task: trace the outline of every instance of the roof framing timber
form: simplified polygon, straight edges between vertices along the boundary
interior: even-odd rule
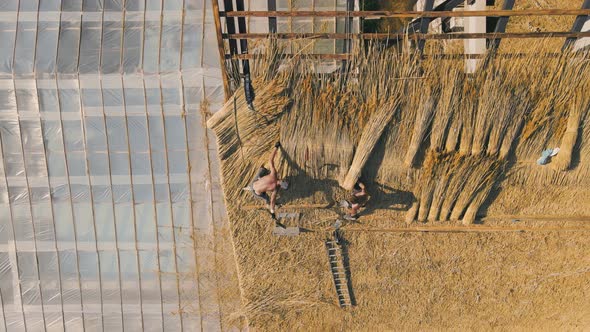
[[[240,17],[244,16],[249,17],[352,17],[375,18],[416,18],[420,17],[427,18],[450,17],[499,16],[571,16],[590,15],[590,9],[530,9],[526,10],[492,10],[470,11],[430,11],[426,12],[422,11],[242,11],[220,12],[220,17]]]
[[[566,38],[573,37],[577,38],[590,37],[590,31],[584,32],[523,32],[501,33],[455,33],[435,34],[415,33],[410,35],[402,33],[360,33],[356,34],[336,33],[277,33],[273,34],[265,33],[249,33],[223,34],[223,39],[264,39],[268,38],[285,39],[377,39],[390,40],[397,39],[401,40],[407,38],[413,40],[438,40],[461,39],[492,38],[490,39],[507,38]]]

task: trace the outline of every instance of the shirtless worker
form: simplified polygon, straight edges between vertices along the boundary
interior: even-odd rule
[[[279,180],[277,177],[277,172],[274,163],[274,159],[280,147],[281,147],[280,142],[277,142],[269,160],[270,166],[270,171],[264,167],[260,167],[252,183],[243,190],[249,190],[253,193],[255,197],[262,199],[269,205],[269,208],[272,218],[276,221],[275,209],[276,195],[279,188],[287,190],[288,186],[288,182],[284,180]]]
[[[355,220],[358,218],[360,209],[365,206],[368,200],[368,195],[365,186],[362,182],[358,181],[355,185],[351,194],[348,199],[341,201],[340,205],[349,209],[349,213],[344,216],[344,219],[349,220]]]

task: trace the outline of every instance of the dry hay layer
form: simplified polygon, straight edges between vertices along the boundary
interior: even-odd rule
[[[477,222],[481,217],[535,215],[558,219],[562,216],[590,216],[589,166],[590,132],[587,122],[590,103],[590,61],[583,55],[565,55],[560,58],[526,57],[511,59],[488,57],[482,61],[480,70],[472,76],[462,73],[463,61],[422,60],[410,51],[397,52],[370,46],[355,55],[345,70],[331,74],[314,74],[310,63],[298,58],[278,64],[273,51],[253,62],[254,110],[248,108],[240,89],[208,123],[217,135],[225,195],[240,275],[244,312],[251,326],[265,330],[299,329],[304,330],[451,328],[474,328],[485,325],[499,328],[590,327],[588,284],[590,260],[586,229],[579,232],[548,231],[527,233],[397,234],[357,231],[393,227],[409,227],[402,221],[432,224],[460,220],[464,223]],[[367,184],[371,199],[358,224],[344,225],[356,306],[346,312],[338,308],[323,242],[341,212],[332,205],[347,194],[338,184],[348,187],[359,177]],[[280,193],[281,212],[302,212],[301,225],[308,231],[294,238],[272,236],[272,220],[265,209],[245,209],[246,205],[261,204],[241,189],[249,184],[259,166],[266,163],[274,142],[280,139],[283,146],[277,160],[280,175],[291,180],[291,189]],[[544,167],[535,162],[544,149],[561,146],[563,152]],[[328,208],[304,209],[295,206],[325,204]]]

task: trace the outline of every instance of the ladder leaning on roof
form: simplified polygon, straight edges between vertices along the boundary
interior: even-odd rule
[[[352,302],[349,290],[349,286],[346,268],[344,264],[344,258],[342,250],[342,246],[339,240],[338,234],[338,230],[333,231],[333,238],[325,240],[325,243],[327,250],[331,272],[336,290],[340,307],[343,308],[352,306]]]

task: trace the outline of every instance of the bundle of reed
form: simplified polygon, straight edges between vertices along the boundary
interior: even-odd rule
[[[229,116],[234,113],[235,109],[244,105],[246,105],[246,102],[244,94],[239,92],[235,92],[233,96],[228,99],[223,106],[212,115],[207,121],[207,127],[211,129],[216,127],[224,120]],[[254,82],[257,85],[263,81],[260,79],[255,79]]]
[[[571,163],[573,150],[576,143],[583,112],[582,107],[578,102],[570,112],[568,118],[566,130],[561,139],[560,150],[557,156],[553,158],[551,164],[554,169],[561,171],[565,171],[570,167]]]
[[[420,95],[424,97],[421,98],[417,110],[416,120],[411,140],[404,159],[404,165],[407,167],[414,167],[416,156],[421,144],[424,139],[432,121],[434,112],[436,105],[437,99],[436,93],[428,92]]]
[[[519,78],[522,74],[524,64],[519,62],[509,62],[503,61],[498,64],[498,69],[493,77],[498,77],[499,84],[496,95],[491,102],[489,106],[495,109],[495,117],[492,119],[493,125],[489,135],[487,150],[487,154],[491,156],[499,156],[502,160],[507,157],[513,142],[516,138],[519,132],[523,118],[529,113],[530,94],[525,86],[520,82]]]
[[[455,115],[452,120],[449,127],[445,144],[445,152],[450,153],[456,151],[458,147],[459,138],[462,130],[462,118],[457,116],[459,112],[455,111],[454,113]]]
[[[508,106],[509,112],[510,112],[506,122],[505,130],[503,134],[498,133],[497,137],[500,137],[501,145],[498,153],[500,159],[507,159],[508,156],[512,148],[513,144],[520,132],[525,118],[528,113],[530,107],[529,104],[529,100],[526,96],[526,90],[521,89],[511,95],[513,96]],[[488,153],[489,155],[493,155],[494,149],[490,149]],[[493,137],[496,137],[495,132]]]
[[[473,139],[478,97],[478,93],[475,79],[471,78],[464,82],[462,94],[463,96],[458,112],[458,114],[461,120],[461,130],[459,142],[459,152],[463,155],[470,155]]]
[[[419,178],[416,182],[412,191],[417,199],[414,202],[406,214],[405,220],[409,223],[415,220],[422,222],[436,218],[433,214],[440,208],[440,201],[448,184],[447,181],[452,173],[448,172],[455,154],[449,154],[443,153],[430,149],[427,153],[422,167],[419,171]]]
[[[404,96],[406,103],[404,103],[404,110],[411,110],[410,112],[415,115],[415,120],[413,124],[413,130],[409,144],[404,159],[404,166],[411,167],[413,166],[419,150],[420,146],[426,137],[431,125],[440,94],[441,86],[437,68],[433,61],[425,61],[420,68],[423,79],[408,82]]]
[[[414,201],[406,213],[405,220],[406,223],[411,223],[415,221],[420,205],[419,201],[415,200],[417,201]]]
[[[469,84],[467,92],[468,96],[466,102],[471,107],[472,115],[467,121],[474,127],[471,135],[471,148],[464,148],[463,141],[460,148],[465,150],[468,155],[469,151],[474,155],[479,155],[484,149],[485,143],[491,129],[491,122],[497,110],[494,104],[494,100],[497,94],[502,94],[501,88],[501,81],[494,73],[495,68],[493,66],[488,68],[482,68],[475,76],[471,78],[473,84]]]
[[[503,140],[506,136],[507,131],[513,121],[518,120],[513,118],[515,111],[511,107],[510,98],[502,98],[494,106],[495,108],[495,112],[490,112],[495,114],[495,119],[491,119],[491,127],[488,133],[486,153],[490,156],[497,156],[501,147]]]
[[[508,77],[502,69],[503,62],[496,63],[492,62],[487,69],[487,74],[482,85],[478,88],[480,91],[475,122],[472,147],[471,151],[473,155],[478,155],[487,150],[487,154],[494,155],[498,152],[500,142],[511,119],[512,111],[509,107],[509,102],[512,96],[510,82],[506,81]]]
[[[222,120],[212,119],[210,123],[210,128],[216,132],[219,144],[219,155],[222,160],[227,158],[232,154],[240,147],[252,144],[251,140],[261,138],[258,134],[263,131],[267,131],[266,126],[274,122],[288,107],[292,100],[285,95],[286,89],[285,85],[278,82],[266,86],[258,92],[257,101],[257,109],[253,111],[249,109],[244,97],[242,93],[237,92],[234,100],[231,99],[223,106],[231,109]]]
[[[380,110],[376,112],[363,129],[363,133],[361,137],[351,165],[345,178],[341,185],[345,190],[351,190],[359,178],[363,168],[371,153],[375,145],[381,136],[385,128],[398,108],[399,102],[397,98],[392,100]]]
[[[416,119],[416,109],[412,107],[408,107],[408,100],[402,99],[403,104],[400,107],[400,112],[396,115],[395,120],[391,126],[395,126],[396,130],[391,132],[391,136],[388,137],[387,145],[390,147],[386,152],[391,151],[395,151],[395,154],[391,156],[397,159],[401,159],[400,156],[405,155],[410,143],[414,126]]]
[[[419,190],[416,192],[421,192],[420,196],[417,220],[423,222],[427,220],[432,221],[437,220],[440,210],[450,179],[454,174],[450,171],[454,164],[456,157],[454,153],[450,154],[437,152],[431,149],[424,162],[424,171],[422,174],[423,179],[419,183]]]
[[[395,177],[398,173],[397,169],[398,169],[400,162],[399,156],[402,152],[402,148],[394,145],[401,129],[400,122],[400,111],[396,114],[388,126],[384,129],[380,143],[377,143],[388,148],[383,148],[383,156],[376,171],[376,178],[382,179],[386,179],[385,182],[389,182],[389,178]],[[371,163],[370,159],[368,163]]]
[[[295,176],[302,173],[316,179],[322,178],[341,179],[345,176],[354,154],[354,146],[346,131],[342,130],[335,130],[328,132],[319,132],[311,130],[305,135],[301,135],[287,136],[282,133],[285,126],[281,126],[281,138],[285,154],[288,158],[281,159],[280,167],[281,171],[292,176]]]
[[[473,162],[475,158],[470,158],[460,154],[456,154],[452,160],[452,165],[449,169],[449,173],[454,174],[450,178],[445,194],[444,199],[441,205],[438,219],[442,221],[449,220],[450,215],[453,208],[466,183],[468,175],[469,175],[473,166],[475,166]]]
[[[420,178],[413,191],[418,198],[406,215],[406,222],[410,222],[415,220],[423,222],[427,220],[432,221],[439,220],[444,221],[449,219],[458,221],[469,204],[470,208],[468,218],[474,218],[477,211],[486,198],[500,172],[502,162],[497,161],[493,158],[482,156],[469,156],[465,157],[455,152],[449,154],[445,153],[440,153],[430,150],[426,157]]]
[[[418,188],[414,191],[417,195],[419,192],[418,201],[419,205],[417,219],[420,223],[426,221],[432,200],[437,174],[437,169],[440,163],[441,155],[431,150],[427,155],[423,165],[422,173],[419,181],[417,184]]]
[[[465,184],[462,189],[454,205],[450,216],[450,220],[460,220],[467,207],[473,200],[479,192],[486,188],[486,192],[474,206],[478,208],[485,199],[495,181],[502,163],[495,159],[483,156],[471,156],[473,166],[470,169],[465,180]],[[477,208],[474,212],[472,213],[477,213]]]
[[[264,87],[258,90],[256,100],[256,109],[253,111],[249,109],[242,92],[238,90],[233,98],[228,101],[220,112],[224,112],[218,117],[211,119],[207,124],[215,131],[217,138],[219,155],[222,162],[222,178],[225,190],[226,201],[238,202],[246,195],[240,189],[248,185],[260,166],[265,164],[268,159],[268,152],[272,150],[273,145],[279,138],[279,128],[275,120],[289,107],[291,100],[286,94],[287,90],[285,82],[277,78],[272,84],[260,85]]]
[[[444,159],[438,168],[440,170],[437,172],[434,192],[427,219],[429,221],[438,221],[444,199],[450,182],[452,178],[455,174],[451,171],[454,162],[456,158],[454,154],[444,154]]]
[[[564,54],[562,57],[544,60],[531,58],[524,64],[532,68],[539,66],[539,70],[528,70],[525,74],[529,74],[529,84],[530,110],[525,119],[516,154],[526,158],[536,158],[556,134],[560,136],[564,128],[567,109],[565,102],[570,94],[568,88],[579,78],[573,74],[573,69],[568,69],[571,57]]]
[[[503,166],[498,166],[485,177],[480,184],[479,189],[469,203],[464,215],[463,214],[462,223],[465,224],[473,224],[477,216],[478,211],[489,195],[496,182],[497,178],[501,172]]]
[[[460,97],[458,91],[459,84],[455,84],[460,81],[462,74],[462,68],[457,62],[453,61],[447,67],[440,66],[441,69],[445,68],[445,73],[439,73],[440,85],[440,96],[435,111],[430,138],[430,147],[437,151],[442,151],[445,147],[445,143],[449,129],[453,120],[453,116],[456,109],[459,105]]]

